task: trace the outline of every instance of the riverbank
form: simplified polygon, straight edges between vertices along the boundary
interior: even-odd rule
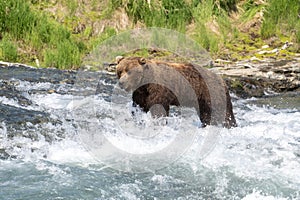
[[[278,93],[291,92],[300,92],[300,57],[294,57],[293,59],[285,60],[278,60],[270,58],[269,59],[261,60],[256,59],[254,60],[247,60],[234,62],[230,62],[219,60],[215,60],[213,70],[222,75],[226,82],[230,90],[239,97],[243,98],[258,97],[262,97],[266,95],[274,95]]]
[[[242,60],[247,60],[254,56],[263,59],[274,57],[282,59],[289,58],[300,52],[300,27],[299,12],[300,6],[298,0],[291,0],[288,4],[283,0],[218,0],[198,1],[176,0],[171,2],[159,0],[149,1],[126,1],[104,0],[98,1],[80,0],[70,0],[62,1],[52,0],[46,1],[8,0],[0,2],[0,60],[10,62],[17,62],[39,67],[53,67],[61,69],[78,69],[84,58],[105,40],[120,33],[133,29],[155,27],[165,28],[183,33],[195,41],[208,51],[213,59],[222,59],[235,61]],[[284,45],[284,49],[278,50]],[[260,52],[256,50],[263,48]]]

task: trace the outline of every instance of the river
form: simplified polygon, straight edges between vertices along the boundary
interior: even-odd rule
[[[262,98],[239,99],[233,95],[234,112],[239,126],[232,129],[217,129],[217,134],[208,150],[200,156],[198,151],[203,145],[206,133],[216,132],[215,127],[199,128],[196,113],[189,109],[183,109],[179,123],[170,123],[166,126],[160,126],[154,123],[152,118],[145,114],[138,115],[147,123],[143,128],[150,130],[149,134],[158,129],[163,136],[151,135],[154,139],[141,142],[128,136],[116,134],[114,122],[120,120],[119,112],[128,112],[127,106],[120,106],[111,99],[117,81],[114,74],[103,72],[82,72],[80,78],[75,72],[61,71],[54,69],[37,69],[20,66],[0,67],[0,196],[2,200],[31,199],[134,199],[241,199],[245,200],[254,199],[272,200],[277,199],[300,199],[300,94],[295,94]],[[82,124],[93,124],[92,117],[96,118],[100,127],[99,132],[109,139],[111,143],[117,144],[131,155],[141,151],[146,155],[153,153],[153,148],[166,148],[172,135],[184,131],[195,130],[193,140],[182,151],[175,148],[173,150],[181,154],[158,167],[154,162],[155,169],[150,167],[152,161],[140,163],[138,167],[150,170],[138,171],[130,165],[124,170],[125,163],[111,165],[111,159],[102,163],[98,156],[103,152],[94,152],[82,136],[87,136],[79,132],[90,127]],[[126,129],[139,130],[141,126],[128,121]],[[130,102],[130,96],[123,97]],[[94,143],[101,146],[101,141]]]

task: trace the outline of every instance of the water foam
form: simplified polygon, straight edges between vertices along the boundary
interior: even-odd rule
[[[61,183],[65,181],[71,186],[75,176],[68,175],[73,171],[65,166],[73,168],[77,166],[92,177],[97,179],[102,177],[93,177],[94,170],[105,171],[106,169],[82,143],[78,135],[78,128],[73,120],[75,118],[88,121],[92,118],[103,127],[101,132],[114,144],[120,148],[134,154],[147,154],[164,148],[169,145],[176,132],[198,130],[199,134],[195,137],[192,145],[176,160],[158,173],[148,177],[150,186],[140,182],[116,184],[118,180],[113,180],[114,173],[110,174],[114,190],[125,199],[134,198],[138,199],[148,186],[160,190],[172,192],[173,185],[177,185],[174,190],[181,189],[189,186],[191,188],[203,187],[201,191],[208,192],[220,199],[225,199],[236,195],[236,199],[253,199],[272,200],[295,199],[299,198],[300,162],[299,153],[300,139],[300,112],[295,109],[277,109],[267,106],[250,105],[247,100],[239,100],[234,102],[234,109],[239,127],[231,129],[221,129],[215,145],[205,157],[198,157],[199,150],[203,144],[205,134],[209,133],[214,127],[199,128],[198,117],[196,113],[187,109],[182,113],[185,113],[178,126],[157,126],[157,122],[148,114],[141,114],[139,120],[145,122],[144,127],[131,120],[131,116],[127,116],[126,130],[152,130],[147,133],[151,136],[149,140],[141,140],[141,137],[133,137],[133,133],[125,134],[116,127],[114,121],[116,117],[123,117],[125,113],[131,113],[128,106],[118,107],[103,99],[101,95],[88,99],[74,96],[57,94],[35,94],[30,96],[32,101],[36,104],[36,108],[51,111],[51,116],[61,120],[61,124],[53,124],[49,123],[38,125],[36,141],[22,136],[17,136],[12,138],[8,136],[6,124],[1,122],[0,134],[1,148],[6,150],[10,155],[14,155],[19,160],[29,163],[36,163],[35,168],[41,171],[45,171]],[[0,103],[18,106],[13,100],[2,97]],[[182,194],[182,198],[189,197],[198,197],[202,195],[199,188],[199,193],[191,194]],[[50,142],[46,140],[45,135],[58,138]],[[111,191],[102,191],[102,195],[113,196]],[[48,84],[36,87],[48,89]],[[161,134],[156,135],[152,132],[159,130]],[[57,137],[59,132],[63,133],[64,137]],[[76,116],[77,108],[80,114]],[[29,86],[24,84],[24,88]]]

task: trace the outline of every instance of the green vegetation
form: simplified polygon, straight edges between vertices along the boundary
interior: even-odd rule
[[[266,7],[266,11],[264,14],[264,20],[261,29],[261,34],[264,39],[274,36],[286,35],[290,35],[295,34],[296,42],[300,42],[299,32],[300,30],[300,1],[298,0],[271,0],[269,1],[269,5],[270,6]]]
[[[2,39],[1,44],[2,50],[1,59],[9,61],[33,62],[37,59],[42,62],[44,66],[51,67],[56,67],[61,69],[68,68],[75,68],[80,64],[81,54],[85,48],[81,43],[74,40],[71,34],[67,29],[57,22],[51,19],[45,14],[36,12],[30,9],[30,4],[25,0],[6,0],[0,2],[0,32],[5,34],[4,39]],[[31,48],[34,50],[27,52],[18,52],[18,56],[14,43],[18,44],[20,48]],[[7,38],[11,39],[8,42]],[[30,55],[23,55],[21,54],[29,54]],[[16,58],[20,57],[20,59]]]
[[[0,45],[0,56],[4,58],[4,60],[8,60],[13,62],[17,61],[17,57],[18,57],[17,53],[17,49],[15,44],[8,39],[6,35],[5,35],[3,39],[1,40]]]
[[[118,6],[125,7],[128,15],[132,18],[134,23],[140,21],[148,27],[162,27],[166,28],[175,29],[179,31],[185,31],[186,26],[191,22],[192,18],[191,5],[187,2],[183,0],[169,1],[170,0],[152,1],[143,1],[129,0],[128,2],[122,3]],[[114,0],[111,1],[114,2]]]
[[[162,27],[172,29],[187,34],[198,42],[209,51],[214,58],[219,58],[235,60],[240,59],[248,59],[255,55],[259,58],[271,57],[282,57],[291,56],[300,51],[300,0],[162,0],[51,0],[1,0],[0,5],[0,60],[11,62],[21,62],[36,66],[38,62],[44,67],[53,67],[63,69],[75,69],[79,67],[84,57],[98,45],[107,39],[123,31],[137,27]],[[293,42],[292,46],[276,54],[258,54],[258,49],[267,44],[272,48],[281,47],[286,41]],[[142,54],[147,53],[146,49]]]
[[[198,4],[193,10],[193,16],[195,20],[195,24],[194,37],[203,47],[213,53],[218,53],[220,43],[226,43],[227,39],[228,33],[232,31],[232,28],[230,24],[228,13],[219,6],[217,6],[216,1],[212,0],[208,0]],[[235,4],[232,0],[233,5],[229,4],[231,1],[228,1],[228,3],[223,5],[226,10],[230,8]]]
[[[169,52],[165,50],[163,50],[157,51],[156,49],[142,48],[143,49],[138,49],[128,52],[127,52],[121,56],[136,56],[148,58],[154,58],[158,60],[160,59],[164,59],[165,60],[171,57],[174,61],[174,56],[177,56],[172,53],[173,52]]]

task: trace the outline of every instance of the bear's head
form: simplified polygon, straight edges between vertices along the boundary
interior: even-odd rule
[[[125,58],[119,55],[116,59],[117,65],[116,70],[117,76],[119,80],[119,86],[127,91],[134,90],[141,86],[140,84],[141,84],[143,77],[144,71],[144,67],[146,63],[146,59],[141,57],[129,57]]]

